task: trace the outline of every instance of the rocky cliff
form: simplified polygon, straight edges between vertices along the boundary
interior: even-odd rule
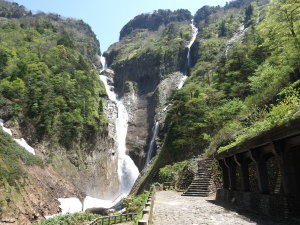
[[[100,52],[99,43],[89,25],[80,20],[65,18],[55,14],[47,14],[43,13],[33,14],[21,5],[0,0],[0,118],[4,120],[4,127],[12,129],[12,137],[8,137],[1,133],[0,138],[0,190],[0,223],[28,224],[60,211],[58,198],[78,197],[81,201],[87,196],[105,199],[115,198],[119,193],[119,182],[117,170],[117,159],[114,155],[115,149],[115,142],[109,130],[108,121],[105,114],[108,107],[104,86],[100,80],[98,69],[100,65],[99,56]],[[12,138],[24,138],[35,150],[37,156],[29,156],[13,142]],[[37,165],[28,161],[38,161]]]
[[[125,25],[120,34],[120,41],[112,45],[104,54],[107,59],[108,65],[114,72],[114,85],[119,97],[123,97],[128,102],[127,107],[129,114],[129,125],[127,137],[127,150],[140,169],[144,168],[145,160],[155,121],[159,119],[158,115],[163,108],[167,106],[168,101],[172,94],[176,89],[185,70],[186,66],[187,46],[191,37],[191,14],[187,10],[169,11],[159,10],[151,14],[138,16]]]

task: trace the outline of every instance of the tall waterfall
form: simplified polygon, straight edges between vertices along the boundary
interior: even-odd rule
[[[194,21],[192,18],[191,22],[192,32],[192,37],[187,47],[188,47],[187,62],[187,66],[190,67],[190,50],[192,46],[196,39],[198,32],[198,28],[194,25]]]
[[[113,90],[112,86],[108,85],[108,77],[104,75],[100,75],[100,78],[103,82],[105,86],[106,91],[109,98],[112,101],[116,104],[118,116],[115,122],[116,130],[116,139],[118,154],[118,174],[121,185],[120,191],[122,195],[128,195],[133,185],[139,174],[138,169],[131,158],[126,154],[126,140],[128,124],[128,114],[125,106],[123,103],[122,99],[118,99],[116,94]],[[104,63],[103,67],[105,71],[106,69],[105,59],[103,56],[101,62]]]
[[[152,130],[152,135],[148,150],[146,160],[145,167],[148,165],[153,155],[154,146],[156,137],[157,137],[159,130],[159,123],[157,122],[155,122],[155,124]],[[190,51],[192,46],[196,39],[198,33],[198,29],[197,28],[194,24],[194,20],[191,20],[192,33],[192,37],[188,45],[187,44],[188,51],[186,61],[187,68],[191,67],[190,66]],[[181,89],[183,87],[184,83],[187,78],[187,69],[181,78],[177,87],[177,89]],[[165,112],[169,105],[162,110],[162,112]]]
[[[147,154],[146,163],[145,165],[147,165],[150,161],[152,157],[154,148],[155,140],[158,134],[159,128],[159,122],[156,122],[152,130],[152,136],[149,147]]]
[[[180,89],[181,89],[184,84],[186,79],[187,79],[187,70],[190,66],[190,59],[191,61],[190,52],[191,48],[196,39],[198,32],[198,28],[194,25],[194,21],[192,18],[191,22],[192,32],[192,37],[187,47],[188,49],[186,65],[186,69],[185,73],[182,77],[177,88]]]

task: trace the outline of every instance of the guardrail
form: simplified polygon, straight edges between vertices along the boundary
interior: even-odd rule
[[[138,225],[148,225],[152,224],[153,209],[155,196],[156,189],[157,188],[153,187],[149,195],[146,203],[144,208],[142,212],[142,219],[138,221]]]
[[[127,214],[122,214],[118,215],[110,216],[101,217],[97,218],[90,223],[88,224],[91,225],[108,225],[120,223],[130,221],[131,221],[138,215],[135,213],[129,213]]]

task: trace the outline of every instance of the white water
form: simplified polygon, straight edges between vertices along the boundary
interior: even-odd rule
[[[18,139],[13,139],[14,141],[30,153],[34,155],[35,155],[35,151],[34,148],[33,148],[22,138]],[[11,130],[8,128],[4,127],[4,120],[0,119],[0,126],[2,127],[3,131],[7,133],[12,136],[13,135]]]
[[[187,78],[187,75],[183,75],[181,78],[179,83],[177,87],[178,90],[182,88]]]
[[[81,212],[83,207],[81,201],[77,198],[58,198],[58,200],[60,203],[60,207],[62,211],[61,212],[62,216],[63,214],[72,213]]]
[[[116,140],[118,152],[118,174],[121,185],[121,194],[128,195],[133,185],[139,174],[138,169],[131,158],[126,154],[126,140],[128,125],[128,114],[124,104],[122,100],[118,100],[116,94],[108,84],[107,79],[108,79],[105,75],[100,75],[100,78],[103,82],[105,86],[106,90],[108,96],[111,101],[115,102],[118,112],[118,116],[116,122]]]
[[[115,103],[117,108],[117,118],[115,122],[116,134],[116,141],[118,153],[118,175],[121,186],[119,196],[116,200],[104,200],[95,198],[88,196],[84,199],[83,209],[102,208],[110,208],[117,204],[121,199],[127,196],[130,192],[139,174],[139,170],[138,169],[131,158],[126,154],[126,140],[128,124],[128,114],[124,104],[122,100],[118,99],[116,94],[113,90],[113,87],[108,84],[108,77],[104,75],[100,75],[100,80],[104,83],[107,94],[109,99]],[[103,69],[99,72],[101,72],[107,69],[106,62],[105,58],[102,55],[100,59],[103,66]]]
[[[106,60],[104,56],[103,58],[102,54],[100,57],[100,61],[102,66],[102,70],[101,68],[100,73],[106,70],[107,68]]]
[[[83,205],[83,209],[84,211],[88,209],[99,208],[103,208],[108,209],[112,207],[118,203],[124,196],[120,195],[117,199],[113,201],[109,200],[104,200],[95,198],[88,196],[85,199]]]
[[[190,51],[192,46],[196,39],[198,33],[198,29],[197,28],[194,24],[194,20],[192,18],[191,22],[192,32],[192,37],[187,47],[188,47],[187,60],[187,68],[191,67],[190,66]],[[181,89],[183,86],[187,78],[187,71],[185,71],[185,73],[180,80],[179,84],[178,85],[177,89]]]
[[[154,146],[156,137],[157,137],[159,129],[159,122],[156,122],[152,130],[152,138],[150,142],[149,148],[147,153],[146,164],[147,166],[150,161],[152,157],[153,153]]]
[[[12,133],[10,129],[4,127],[4,122],[1,118],[0,121],[0,126],[2,127],[3,131],[7,133],[12,136]]]
[[[197,28],[194,24],[194,20],[192,18],[191,22],[192,32],[192,37],[187,47],[188,47],[187,61],[187,65],[189,68],[190,64],[190,50],[192,46],[196,39],[198,33],[198,29]]]

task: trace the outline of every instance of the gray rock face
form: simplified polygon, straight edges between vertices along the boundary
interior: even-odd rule
[[[126,139],[128,153],[141,171],[144,166],[146,157],[152,134],[152,129],[155,123],[155,120],[164,123],[166,113],[170,103],[171,97],[178,86],[183,75],[181,72],[175,72],[162,78],[157,82],[149,82],[147,87],[145,87],[145,81],[140,82],[136,82],[136,75],[133,80],[129,80],[123,81],[123,88],[118,88],[124,90],[123,97],[129,116],[129,120],[127,136],[127,141]],[[118,74],[114,78],[114,80],[118,79]]]

